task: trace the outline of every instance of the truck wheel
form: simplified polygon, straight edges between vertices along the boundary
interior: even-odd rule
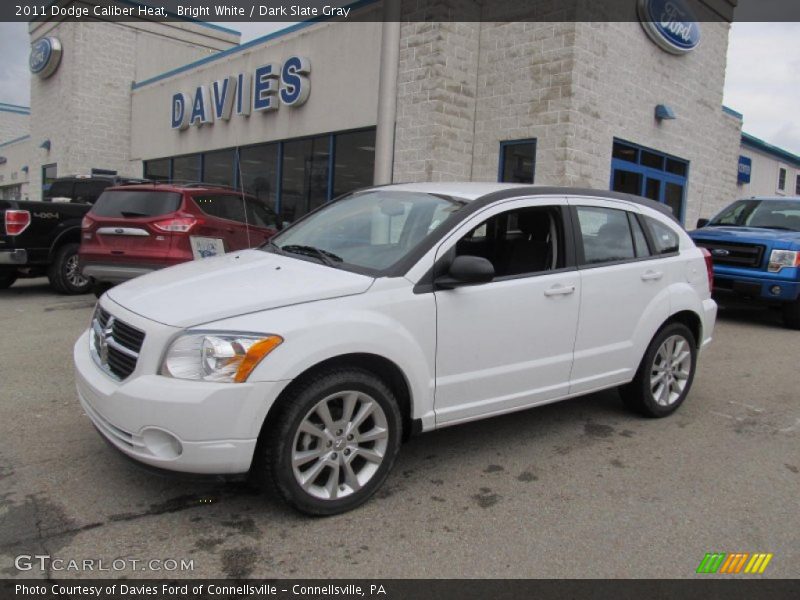
[[[91,289],[93,279],[84,277],[79,270],[78,255],[79,243],[69,243],[62,246],[56,251],[54,259],[48,270],[48,278],[51,285],[58,292],[71,295],[88,293]]]
[[[18,272],[14,269],[4,269],[0,271],[0,289],[6,289],[12,286],[18,277]]]
[[[349,511],[366,501],[384,482],[394,462],[401,440],[402,420],[394,395],[384,382],[368,371],[356,367],[324,371],[301,383],[278,407],[280,411],[272,427],[263,432],[252,475],[256,481],[274,488],[288,503],[301,512],[312,515],[332,515]]]
[[[792,302],[785,303],[783,306],[783,320],[785,327],[793,329],[800,330],[800,297],[798,299]]]
[[[681,323],[671,323],[661,329],[652,340],[632,382],[619,388],[620,395],[626,407],[645,416],[655,418],[665,417],[676,411],[689,393],[694,377],[697,355],[696,341],[690,329]]]

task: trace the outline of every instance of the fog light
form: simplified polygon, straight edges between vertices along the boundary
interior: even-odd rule
[[[142,439],[146,448],[155,456],[159,458],[172,459],[179,457],[182,452],[182,445],[178,439],[173,435],[160,429],[149,429],[143,430]]]
[[[781,294],[781,287],[777,285],[773,285],[770,289],[771,294],[777,296]]]

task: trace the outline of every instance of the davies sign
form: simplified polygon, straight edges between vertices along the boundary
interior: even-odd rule
[[[310,61],[306,58],[294,56],[289,58],[281,65],[277,63],[268,63],[257,68],[251,73],[239,73],[214,82],[210,85],[197,86],[192,94],[180,92],[173,94],[171,106],[171,128],[177,130],[186,130],[190,125],[199,126],[213,123],[218,120],[229,120],[233,114],[241,116],[248,116],[253,112],[268,112],[276,110],[282,105],[295,108],[307,102],[310,92]]]
[[[701,32],[699,23],[685,0],[639,0],[637,5],[639,18],[644,30],[657,45],[667,52],[678,55],[685,54],[695,49],[701,41]]]

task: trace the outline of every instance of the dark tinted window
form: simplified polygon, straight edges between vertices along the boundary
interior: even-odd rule
[[[329,151],[330,139],[328,135],[286,142],[283,146],[283,166],[281,196],[281,212],[284,220],[293,221],[326,202],[328,193]]]
[[[109,217],[146,217],[163,215],[176,211],[180,205],[181,195],[177,193],[145,190],[116,190],[104,192],[97,201],[91,211],[93,215]]]
[[[233,187],[234,183],[234,154],[233,150],[227,150],[223,151],[205,153],[203,161],[203,174],[202,178],[204,182]]]
[[[335,143],[334,191],[332,196],[338,196],[354,190],[372,185],[374,176],[375,136],[375,129],[370,130],[336,135]]]
[[[146,161],[144,164],[144,178],[157,181],[168,181],[170,178],[170,159],[161,159],[157,160]]]
[[[173,169],[172,180],[180,182],[196,182],[200,181],[200,159],[199,155],[192,155],[179,157],[173,159]]]
[[[87,180],[89,181],[80,181],[75,183],[72,200],[73,203],[94,203],[106,188],[112,185],[110,181]]]
[[[584,264],[599,264],[631,259],[635,257],[633,241],[626,211],[599,207],[577,207],[584,252]]]
[[[275,208],[277,188],[278,153],[279,145],[276,143],[245,148],[240,151],[241,184],[245,191],[263,201],[267,202],[270,207]]]
[[[527,140],[529,141],[509,142],[501,144],[501,166],[500,181],[512,183],[525,183],[530,184],[534,183],[535,168],[536,140]]]
[[[786,189],[786,184],[787,170],[783,168],[779,168],[778,190],[783,191]]]
[[[219,194],[217,195],[201,195],[193,197],[195,202],[203,212],[209,215],[223,219],[240,222],[244,222],[244,215],[243,200],[241,196],[225,195]]]
[[[55,181],[50,184],[49,188],[45,193],[45,197],[48,198],[61,197],[72,198],[73,194],[73,187],[74,185],[73,180],[61,180],[59,181]]]
[[[247,211],[247,220],[248,224],[263,228],[274,228],[277,221],[275,214],[266,206],[262,202],[248,199],[246,203]]]
[[[652,234],[653,239],[655,246],[655,254],[667,254],[679,251],[679,237],[670,227],[654,219],[647,217],[647,222]]]

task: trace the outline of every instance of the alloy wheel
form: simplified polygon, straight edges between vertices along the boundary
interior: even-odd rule
[[[667,338],[656,352],[651,370],[650,383],[650,391],[656,403],[661,406],[670,406],[677,402],[686,388],[692,370],[692,355],[689,343],[685,338],[679,335],[674,335]]]

